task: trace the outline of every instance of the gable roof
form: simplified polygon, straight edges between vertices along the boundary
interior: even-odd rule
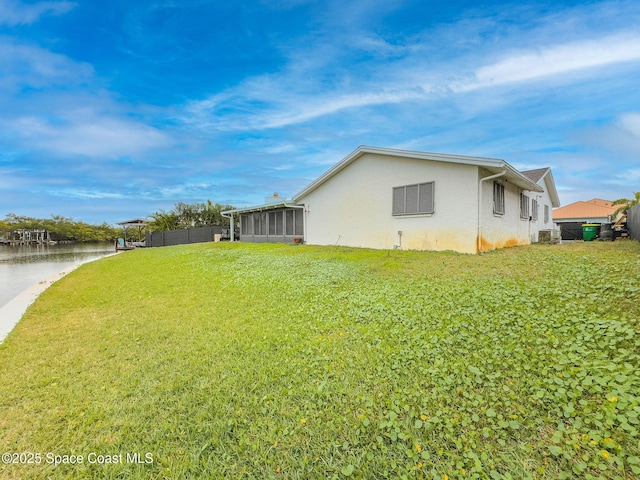
[[[569,219],[592,218],[605,218],[613,214],[616,210],[618,206],[612,206],[610,201],[598,199],[594,199],[589,201],[579,201],[554,210],[553,213],[553,219]]]
[[[608,207],[612,206],[613,202],[612,201],[596,198],[586,201],[586,203],[591,203],[596,205]]]
[[[500,159],[423,152],[365,146],[360,146],[291,198],[296,203],[303,197],[309,194],[359,158],[367,154],[374,154],[392,157],[399,157],[468,165],[480,166],[494,173],[499,173],[503,170],[507,171],[505,177],[518,186],[526,190],[540,192],[544,191],[537,183],[524,175],[505,161]]]
[[[544,179],[545,189],[548,193],[552,203],[552,207],[559,207],[560,203],[558,194],[550,167],[546,167],[537,169],[525,171],[520,171],[523,175],[540,185]]]
[[[537,182],[549,171],[549,167],[544,167],[546,168],[542,168],[531,170],[525,171],[521,171],[522,174],[531,180],[535,182]]]

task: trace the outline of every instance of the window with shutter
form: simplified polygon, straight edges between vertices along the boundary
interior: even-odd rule
[[[392,211],[393,215],[403,215],[405,211],[405,187],[397,187],[393,189],[393,207]]]
[[[430,214],[434,213],[434,182],[427,182],[425,183],[415,184],[397,187],[393,187],[392,198],[392,214],[395,216],[423,214]]]
[[[434,192],[434,182],[424,183],[419,185],[419,203],[418,210],[419,212],[432,213],[434,210],[434,200],[433,196]]]

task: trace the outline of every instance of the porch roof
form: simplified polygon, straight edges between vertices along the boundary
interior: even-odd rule
[[[277,202],[245,207],[238,208],[221,212],[223,214],[245,213],[250,212],[255,212],[271,210],[281,208],[302,208],[302,206],[293,204],[287,200],[282,202]]]

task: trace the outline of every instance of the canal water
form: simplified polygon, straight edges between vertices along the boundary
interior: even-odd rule
[[[46,279],[68,267],[78,263],[96,259],[115,253],[114,243],[102,243],[100,244],[46,245],[8,246],[0,245],[0,308],[30,286]]]

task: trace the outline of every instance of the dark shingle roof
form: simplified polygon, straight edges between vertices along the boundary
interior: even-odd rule
[[[537,183],[544,175],[549,169],[550,168],[547,167],[543,168],[526,171],[521,171],[520,173],[532,181]]]

